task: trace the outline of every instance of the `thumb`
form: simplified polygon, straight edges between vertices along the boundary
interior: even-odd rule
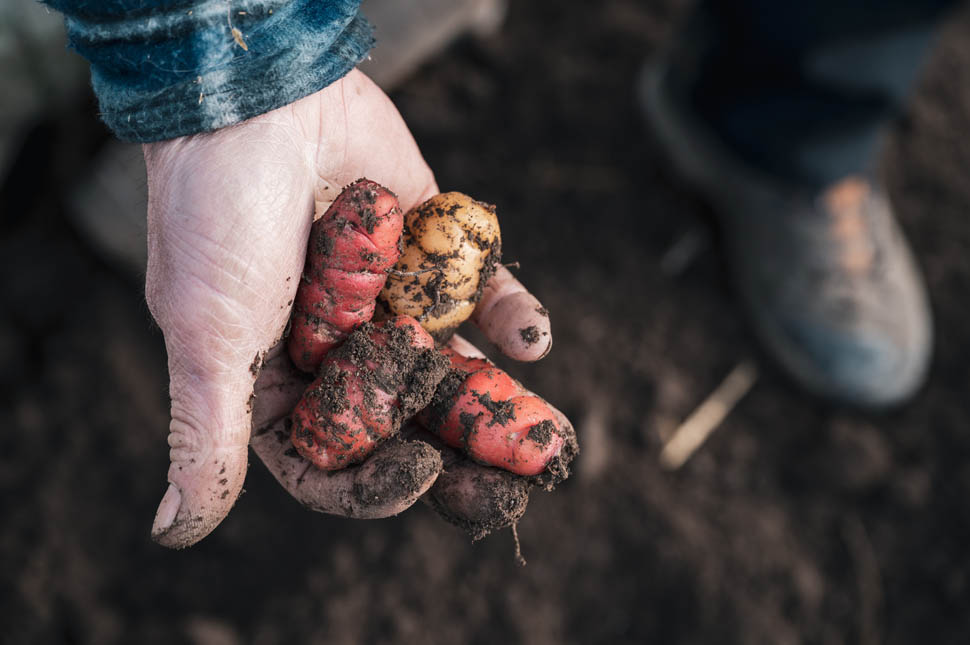
[[[165,337],[170,381],[171,415],[168,438],[171,461],[167,476],[168,486],[157,511],[152,528],[152,538],[163,546],[178,548],[190,546],[210,533],[227,514],[241,492],[247,466],[250,411],[246,400],[252,392],[254,378],[246,365],[256,357],[256,340],[241,332],[236,305],[206,283],[212,276],[194,277],[197,273],[152,267],[148,274],[147,294],[149,306]]]
[[[173,382],[171,420],[168,439],[171,463],[167,475],[168,487],[158,508],[152,527],[152,538],[164,547],[181,548],[190,546],[210,533],[228,513],[241,491],[247,467],[248,422],[227,392],[216,391],[212,388],[197,390],[188,395],[173,384],[194,381],[189,370],[170,364],[170,371]]]
[[[168,358],[171,410],[168,440],[171,462],[167,476],[168,484],[152,526],[152,538],[164,546],[184,549],[208,535],[227,515],[242,490],[247,464],[254,384],[264,353],[281,337],[301,269],[313,195],[302,157],[287,154],[288,135],[275,136],[280,129],[273,121],[265,120],[199,137],[145,146],[149,185],[149,260],[146,281],[146,301],[164,335]]]

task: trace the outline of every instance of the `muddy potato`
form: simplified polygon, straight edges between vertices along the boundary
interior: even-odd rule
[[[446,341],[460,324],[470,317],[481,297],[485,284],[494,273],[500,258],[501,244],[499,227],[494,207],[477,201],[462,193],[450,192],[434,196],[406,214],[402,252],[380,295],[380,304],[390,314],[414,316],[439,345]]]

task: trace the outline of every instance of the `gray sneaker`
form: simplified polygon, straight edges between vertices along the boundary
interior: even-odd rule
[[[732,156],[715,135],[679,105],[668,88],[663,65],[647,66],[638,82],[638,96],[649,126],[679,173],[711,202],[723,226],[728,258],[737,287],[751,315],[757,335],[772,356],[802,385],[816,394],[858,406],[876,408],[898,403],[909,397],[924,381],[932,345],[931,316],[924,285],[912,254],[894,218],[884,189],[864,177],[849,177],[821,192],[810,191],[761,173]]]

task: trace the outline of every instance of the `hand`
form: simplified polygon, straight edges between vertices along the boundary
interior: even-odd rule
[[[302,269],[313,212],[322,212],[346,184],[364,175],[394,190],[405,211],[439,191],[406,125],[387,97],[364,75],[355,71],[322,91],[267,114],[216,132],[145,145],[149,187],[147,302],[164,335],[168,356],[171,404],[169,486],[159,506],[152,529],[153,539],[166,546],[184,548],[205,537],[226,515],[243,488],[251,430],[253,449],[284,487],[302,503],[316,510],[361,518],[385,517],[403,511],[434,484],[442,470],[441,453],[422,440],[389,440],[362,465],[334,473],[319,472],[291,451],[284,423],[307,381],[294,370],[280,344]],[[485,333],[506,354],[521,361],[541,358],[551,344],[548,317],[538,312],[539,304],[504,268],[493,279],[474,317]],[[451,485],[469,491],[474,501],[434,504],[455,519],[489,506],[489,499],[474,500],[481,492],[458,475],[444,477]],[[535,325],[549,342],[526,344],[516,330]],[[495,486],[518,487],[510,477],[499,477]],[[521,514],[527,497],[511,510]]]

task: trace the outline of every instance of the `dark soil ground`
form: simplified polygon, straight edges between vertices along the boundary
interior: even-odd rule
[[[758,354],[734,300],[715,244],[709,244],[686,270],[672,276],[662,270],[665,252],[683,236],[707,231],[705,208],[666,178],[664,164],[644,136],[633,99],[633,79],[643,59],[662,44],[678,11],[676,4],[613,0],[597,3],[514,2],[504,31],[482,42],[462,41],[423,69],[394,96],[445,189],[460,189],[501,207],[506,261],[521,261],[520,277],[538,294],[553,316],[556,345],[542,364],[509,369],[575,419],[584,449],[575,476],[553,494],[536,493],[518,531],[528,566],[518,568],[509,530],[474,543],[421,504],[394,520],[363,522],[311,514],[292,501],[254,459],[244,494],[227,520],[205,542],[180,553],[157,547],[147,536],[155,508],[165,488],[167,413],[165,355],[136,283],[114,272],[85,247],[64,216],[68,188],[104,137],[89,105],[36,129],[0,199],[0,627],[3,643],[509,643],[970,643],[970,377],[970,220],[970,14],[950,22],[908,114],[893,133],[884,163],[892,195],[926,273],[936,314],[937,349],[929,383],[910,406],[877,417],[836,409],[802,395]],[[740,360],[753,356],[763,364],[758,384],[692,460],[673,474],[660,468],[658,456],[663,439]]]

